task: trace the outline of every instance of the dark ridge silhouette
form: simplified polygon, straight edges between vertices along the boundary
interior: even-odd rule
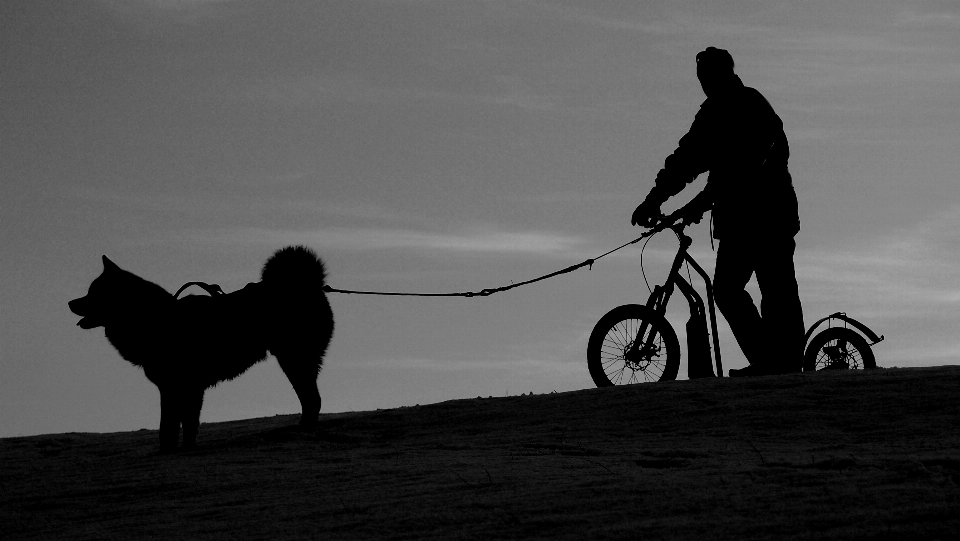
[[[103,326],[106,337],[124,359],[143,369],[147,378],[158,387],[161,396],[160,447],[164,453],[177,450],[181,425],[183,429],[183,449],[195,447],[204,392],[220,382],[235,378],[272,353],[294,388],[302,405],[301,425],[315,424],[322,403],[316,382],[334,328],[332,311],[323,291],[325,270],[321,260],[308,248],[298,246],[279,249],[264,265],[261,280],[229,294],[218,294],[219,287],[207,288],[211,296],[191,295],[178,299],[159,286],[124,270],[103,255],[104,271],[92,283],[86,296],[70,301],[69,308],[82,319],[77,324],[85,330]]]
[[[4,539],[31,540],[66,539],[650,539],[747,540],[954,539],[960,528],[960,401],[960,366],[930,368],[824,371],[755,378],[713,378],[591,389],[564,393],[461,400],[389,410],[321,415],[313,427],[295,426],[293,415],[203,425],[203,446],[175,457],[155,454],[153,430],[108,434],[62,434],[0,439],[0,523]]]
[[[744,85],[734,71],[734,61],[727,50],[710,47],[697,54],[697,76],[706,97],[689,130],[680,140],[677,149],[666,159],[653,188],[631,217],[634,225],[655,226],[661,217],[660,206],[701,174],[709,171],[706,187],[686,208],[697,218],[712,208],[713,236],[719,240],[714,283],[716,304],[727,320],[736,339],[749,363],[744,369],[730,371],[731,377],[798,372],[802,369],[804,324],[793,259],[796,244],[794,238],[800,228],[797,198],[788,168],[789,147],[780,118],[760,92]],[[752,274],[756,275],[762,298],[759,311],[745,287]]]

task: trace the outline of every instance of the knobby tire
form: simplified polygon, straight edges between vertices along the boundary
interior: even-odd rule
[[[588,342],[587,358],[589,371],[594,382],[599,387],[676,379],[679,369],[680,347],[676,332],[665,318],[642,305],[631,304],[615,308],[602,317],[595,326]],[[643,357],[643,362],[630,362],[626,355],[636,337],[637,332],[643,322],[648,324],[647,330],[641,340],[645,340],[654,333],[654,351]]]

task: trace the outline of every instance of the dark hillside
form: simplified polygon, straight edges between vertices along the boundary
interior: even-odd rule
[[[960,366],[810,374],[735,380],[685,381],[544,395],[460,400],[431,405],[370,412],[322,415],[317,430],[299,430],[296,415],[202,425],[197,452],[173,456],[158,455],[156,431],[108,434],[64,434],[0,440],[0,528],[4,539],[102,538],[125,539],[217,538],[548,539],[949,539],[960,530]]]

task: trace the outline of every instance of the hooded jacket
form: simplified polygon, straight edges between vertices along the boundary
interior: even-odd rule
[[[793,236],[800,230],[797,198],[788,169],[789,148],[781,120],[760,92],[744,85],[738,76],[734,75],[725,91],[710,96],[703,102],[689,130],[680,140],[677,148],[665,161],[664,167],[658,175],[652,195],[662,201],[679,192],[703,172],[709,171],[706,189],[696,197],[696,206],[713,209],[714,234],[715,238]]]

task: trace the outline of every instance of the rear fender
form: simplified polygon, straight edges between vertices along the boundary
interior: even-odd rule
[[[823,323],[833,319],[838,319],[843,321],[856,329],[864,335],[870,342],[871,346],[883,340],[885,336],[881,335],[879,336],[865,325],[841,312],[836,312],[819,320],[810,327],[806,333],[804,343],[807,344],[817,327]]]

